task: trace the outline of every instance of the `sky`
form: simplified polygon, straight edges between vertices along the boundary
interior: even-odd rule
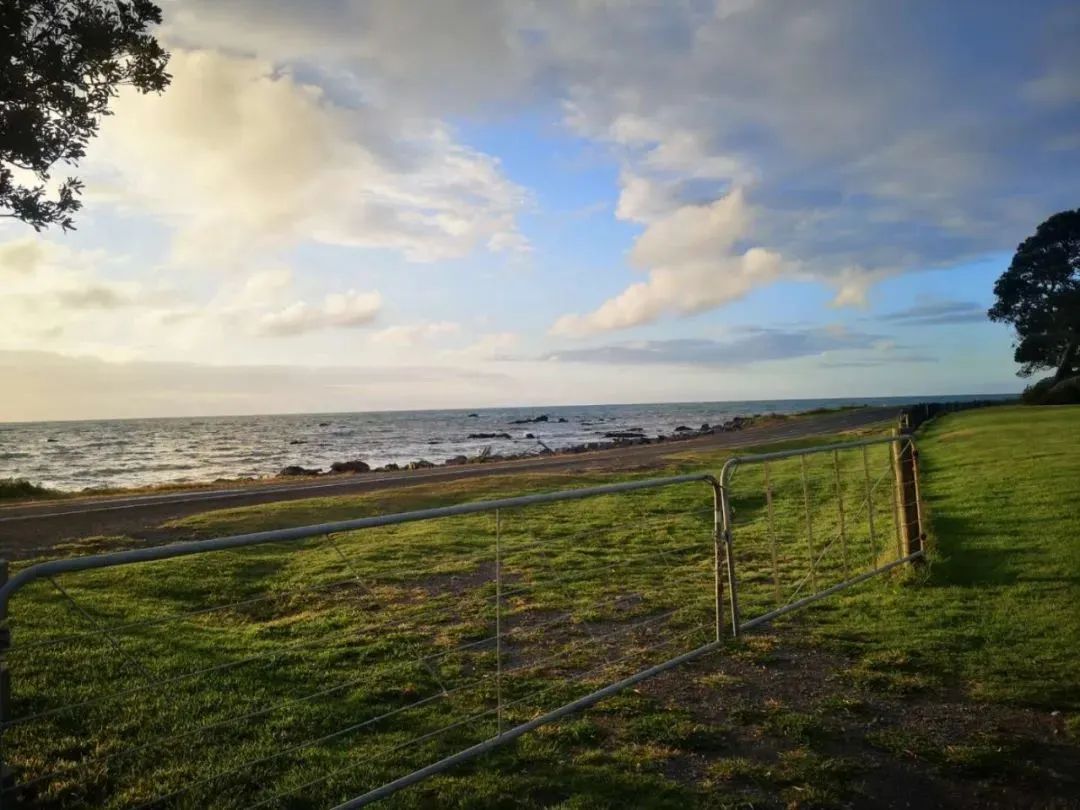
[[[173,84],[160,97],[122,90],[77,172],[87,185],[76,231],[36,233],[21,223],[0,219],[1,420],[25,420],[523,405],[1010,392],[1020,390],[1007,327],[986,320],[993,286],[1017,246],[1048,215],[1080,204],[1080,7],[1073,2],[818,0],[442,0],[434,4],[375,0],[160,0]]]

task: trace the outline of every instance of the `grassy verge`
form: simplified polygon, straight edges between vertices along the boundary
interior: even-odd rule
[[[519,511],[416,524],[62,578],[77,607],[47,582],[31,587],[12,607],[15,716],[42,715],[5,733],[5,748],[25,782],[37,780],[24,798],[37,807],[130,807],[152,802],[178,807],[326,807],[495,732],[494,540],[499,535],[504,723],[513,724],[709,638],[711,617],[711,503],[707,487],[688,485]],[[1076,757],[1077,676],[1080,666],[1077,497],[1080,493],[1080,411],[1000,408],[945,417],[929,426],[921,444],[925,499],[933,519],[934,559],[925,574],[878,579],[710,657],[522,739],[517,744],[393,798],[398,807],[734,807],[886,805],[900,797],[930,806],[996,796],[1000,806],[1045,806],[1047,798],[1080,796],[1054,757]],[[867,470],[876,478],[889,457],[876,453],[814,457],[804,477],[797,462],[772,466],[774,532],[756,468],[739,472],[734,483],[741,589],[748,612],[805,586],[811,558],[821,586],[895,552],[888,486],[865,496]],[[536,475],[471,481],[213,512],[180,523],[197,536],[257,530],[599,482],[609,476]],[[669,472],[719,468],[723,455],[685,452],[673,461]],[[845,504],[844,544],[838,542],[837,494]],[[122,625],[111,641],[91,631],[97,624]],[[83,550],[128,542],[104,539],[84,544]],[[804,494],[812,503],[809,541],[805,525]]]
[[[835,642],[869,662],[862,671],[881,670],[884,678],[905,679],[922,677],[930,682],[959,686],[973,698],[1075,712],[1080,710],[1080,599],[1080,413],[1080,408],[1008,408],[994,408],[945,417],[929,424],[921,440],[924,500],[931,519],[933,559],[926,573],[917,580],[855,591],[812,615],[818,639]]]
[[[30,501],[63,497],[64,493],[38,485],[34,484],[28,480],[19,478],[0,479],[0,502],[7,501]]]

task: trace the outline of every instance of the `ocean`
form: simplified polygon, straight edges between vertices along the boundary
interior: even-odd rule
[[[601,440],[606,432],[641,428],[647,436],[671,435],[678,426],[718,425],[734,417],[770,413],[790,413],[849,405],[900,405],[926,401],[965,401],[992,397],[962,396],[816,399],[478,409],[170,418],[48,422],[0,423],[0,478],[25,478],[37,484],[68,491],[88,489],[208,482],[216,479],[273,476],[286,465],[328,469],[331,462],[360,459],[373,467],[424,459],[437,464],[458,455],[472,456],[489,445],[492,453],[507,455],[539,451],[541,442],[553,450]],[[507,433],[511,438],[469,439],[475,433]],[[547,422],[517,424],[513,422],[547,415]]]

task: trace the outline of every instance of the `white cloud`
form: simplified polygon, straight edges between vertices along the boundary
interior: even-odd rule
[[[752,217],[741,189],[736,188],[720,198],[703,205],[678,205],[665,213],[636,211],[637,217],[649,224],[631,249],[631,263],[649,270],[648,280],[634,284],[587,315],[566,315],[557,320],[551,330],[554,335],[580,336],[608,330],[624,329],[652,322],[664,315],[695,313],[733,301],[756,288],[774,282],[787,268],[777,252],[754,246],[741,253],[732,249],[748,232]]]
[[[519,334],[512,332],[493,332],[479,335],[473,342],[459,349],[449,351],[445,354],[451,357],[463,360],[481,361],[505,359],[511,351],[519,345],[521,339]]]
[[[598,332],[628,328],[651,322],[666,314],[691,314],[725,304],[777,279],[784,270],[780,255],[754,247],[741,256],[699,260],[674,267],[657,269],[650,272],[648,281],[634,284],[587,315],[565,315],[558,319],[551,329],[553,335],[582,336]]]
[[[371,336],[371,342],[386,346],[407,348],[412,347],[436,340],[445,336],[457,334],[460,330],[460,324],[454,322],[443,321],[439,322],[393,325],[375,333]]]
[[[169,287],[143,281],[107,279],[101,272],[102,266],[122,262],[122,257],[109,257],[101,251],[79,250],[39,237],[29,237],[0,243],[0,277],[4,277],[4,295],[0,297],[0,318],[5,324],[0,347],[25,347],[71,339],[74,334],[85,340],[94,340],[113,328],[118,308],[146,310],[174,305],[179,294]]]
[[[291,336],[331,328],[355,328],[369,325],[377,318],[382,306],[382,296],[377,292],[360,293],[350,289],[344,293],[329,294],[321,305],[311,305],[304,301],[298,301],[278,311],[264,314],[259,320],[257,330],[260,334],[278,336]]]
[[[52,248],[51,244],[35,237],[25,237],[0,244],[0,273],[10,276],[27,276],[35,273],[42,264],[47,260],[49,252]]]
[[[310,65],[342,97],[430,118],[484,112],[493,104],[506,116],[537,101],[562,103],[568,128],[609,148],[623,171],[617,216],[646,224],[678,205],[704,206],[741,187],[757,212],[752,246],[764,248],[797,264],[802,274],[846,289],[838,300],[858,301],[876,280],[893,273],[951,263],[1012,246],[1044,215],[1073,203],[1075,175],[1061,170],[1062,129],[1076,97],[1075,33],[1080,15],[1066,2],[1038,0],[1028,9],[995,3],[977,10],[923,0],[903,5],[842,0],[788,7],[783,3],[748,0],[705,2],[488,2],[478,7],[463,0],[429,6],[380,0],[359,3],[313,0],[300,6],[279,0],[186,1],[166,16],[169,37],[248,52],[277,63]],[[511,227],[498,227],[479,242],[495,249],[521,244]],[[976,21],[961,49],[942,38]],[[866,273],[862,294],[858,282],[836,276]]]
[[[480,248],[519,248],[523,241],[515,226],[515,215],[524,202],[524,192],[504,178],[496,160],[457,143],[449,129],[437,119],[404,115],[391,108],[348,108],[334,103],[323,90],[264,60],[209,51],[175,49],[169,66],[174,82],[161,97],[124,91],[114,103],[115,115],[106,119],[89,158],[89,170],[98,176],[90,186],[112,185],[107,200],[122,200],[130,210],[148,211],[178,228],[175,249],[177,259],[210,264],[244,263],[256,252],[310,239],[333,244],[394,250],[417,262],[460,257]]]

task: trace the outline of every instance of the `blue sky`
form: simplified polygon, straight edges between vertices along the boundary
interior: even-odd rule
[[[123,92],[80,169],[88,194],[75,234],[36,233],[10,222],[0,226],[1,315],[9,326],[0,340],[0,364],[14,394],[0,405],[0,419],[59,418],[564,403],[1018,391],[1008,330],[982,317],[1013,248],[1052,212],[1075,206],[1080,166],[1080,11],[1066,2],[990,3],[722,0],[711,2],[443,2],[432,8],[380,0],[166,0],[160,36],[172,52],[173,86],[160,98]]]

